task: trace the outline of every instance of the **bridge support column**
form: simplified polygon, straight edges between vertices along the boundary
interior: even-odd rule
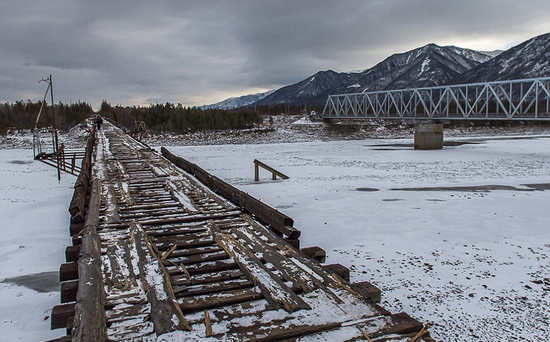
[[[415,127],[414,142],[414,149],[427,150],[434,150],[443,148],[443,124],[439,123],[426,122],[424,123],[417,123]]]

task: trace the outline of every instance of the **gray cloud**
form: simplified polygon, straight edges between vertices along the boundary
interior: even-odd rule
[[[0,81],[0,101],[39,100],[46,88],[35,81],[53,73],[56,101],[70,102],[79,100],[90,102],[96,109],[103,98],[114,104],[137,105],[168,101],[191,106],[215,102],[233,96],[280,87],[299,81],[320,70],[332,69],[343,71],[369,68],[393,53],[402,52],[433,42],[439,44],[486,50],[506,48],[537,35],[550,32],[550,23],[546,18],[550,5],[547,0],[505,1],[465,1],[455,2],[434,0],[354,1],[304,0],[261,1],[245,0],[223,1],[57,1],[21,1],[0,3]]]

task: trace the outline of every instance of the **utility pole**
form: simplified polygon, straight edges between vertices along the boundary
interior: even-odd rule
[[[45,101],[48,90],[50,91],[52,108],[51,110],[52,114],[53,126],[54,130],[56,128],[55,115],[54,101],[53,88],[53,78],[51,73],[48,78],[43,78],[37,82],[40,82],[38,83],[44,82],[48,83],[48,86],[43,101]],[[38,123],[38,119],[37,117],[37,121]]]

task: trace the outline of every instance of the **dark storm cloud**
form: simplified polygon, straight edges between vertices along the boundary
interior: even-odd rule
[[[463,1],[457,2],[434,0],[358,1],[243,1],[42,1],[7,1],[0,5],[0,81],[0,101],[38,100],[46,88],[35,81],[53,73],[56,100],[65,102],[81,100],[92,103],[96,108],[103,98],[114,104],[128,105],[170,101],[187,105],[197,105],[219,101],[227,97],[283,86],[299,81],[320,70],[332,69],[342,71],[369,68],[394,52],[402,52],[433,42],[439,44],[486,50],[509,47],[531,37],[550,31],[550,25],[546,17],[550,4],[546,1]]]

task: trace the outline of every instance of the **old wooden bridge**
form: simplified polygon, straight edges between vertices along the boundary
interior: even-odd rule
[[[65,329],[57,341],[363,341],[432,341],[424,326],[405,313],[392,314],[378,305],[381,293],[369,283],[349,283],[349,271],[340,265],[324,265],[324,251],[318,248],[298,249],[300,231],[293,227],[292,219],[193,164],[162,149],[162,155],[132,138],[108,122],[90,137],[70,207],[73,244],[66,249],[67,263],[61,265],[61,304],[53,308],[52,329]]]

